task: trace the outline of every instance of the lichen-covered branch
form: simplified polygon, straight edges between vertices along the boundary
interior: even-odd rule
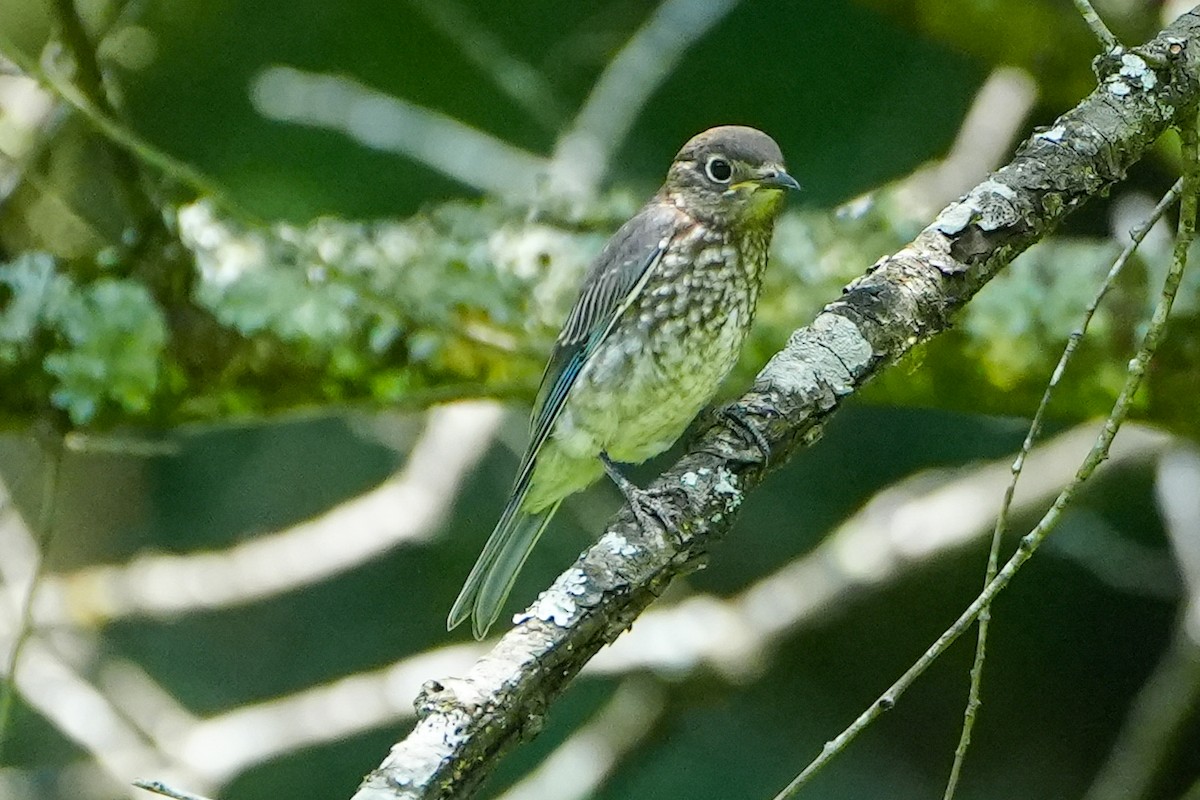
[[[1200,57],[1200,15],[1197,8],[1146,45],[1102,63],[1100,86],[1075,108],[1025,142],[1011,162],[946,209],[904,249],[877,262],[808,326],[797,331],[759,374],[752,390],[738,401],[743,417],[769,444],[769,458],[734,428],[718,423],[703,433],[684,457],[652,485],[670,498],[678,514],[673,531],[641,530],[626,507],[602,537],[516,620],[515,626],[465,677],[428,682],[417,702],[420,722],[362,784],[354,800],[386,800],[470,797],[507,749],[538,732],[547,708],[597,650],[620,635],[674,578],[697,567],[706,550],[727,532],[747,492],[797,448],[815,439],[842,401],[911,348],[946,329],[957,312],[1014,257],[1055,227],[1068,213],[1117,182],[1166,128],[1195,105]]]

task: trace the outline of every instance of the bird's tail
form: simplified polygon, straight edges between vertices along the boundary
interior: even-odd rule
[[[559,505],[560,501],[539,512],[530,513],[519,510],[528,487],[522,487],[510,499],[496,527],[489,538],[451,610],[447,621],[448,629],[452,629],[471,616],[474,637],[481,640],[499,616],[519,572]]]

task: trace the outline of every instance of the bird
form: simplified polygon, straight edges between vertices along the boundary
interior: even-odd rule
[[[519,467],[510,498],[450,612],[446,624],[451,630],[470,617],[475,638],[482,639],[500,614],[520,570],[564,498],[588,487],[607,473],[627,499],[640,523],[656,508],[646,493],[623,476],[616,465],[641,463],[671,447],[710,400],[736,362],[753,319],[774,226],[786,192],[801,186],[786,170],[780,148],[770,136],[752,127],[725,124],[695,135],[678,151],[658,192],[608,240],[587,271],[578,296],[558,336],[540,382],[530,422],[530,440]]]

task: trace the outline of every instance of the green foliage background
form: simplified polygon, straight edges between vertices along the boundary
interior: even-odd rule
[[[351,3],[179,0],[130,4],[81,3],[86,20],[110,35],[112,79],[133,129],[210,177],[252,215],[291,233],[268,247],[267,267],[220,290],[202,285],[193,299],[224,327],[179,329],[154,282],[103,266],[120,218],[103,158],[85,157],[95,142],[70,122],[37,187],[0,208],[0,418],[8,421],[0,469],[23,510],[37,506],[37,463],[23,432],[48,399],[75,421],[170,443],[171,454],[68,453],[49,565],[54,572],[127,559],[140,552],[214,550],[305,519],[375,485],[403,463],[416,426],[404,412],[440,396],[489,394],[517,400],[506,441],[521,442],[522,415],[571,283],[537,304],[529,288],[545,276],[518,278],[498,268],[478,244],[496,230],[526,226],[528,214],[475,193],[418,163],[354,143],[339,134],[265,120],[249,102],[251,79],[272,64],[339,74],[451,116],[530,151],[546,155],[610,58],[654,9],[648,2],[463,4],[473,18],[551,81],[558,118],[540,122],[511,102],[414,3],[373,0]],[[783,340],[877,257],[897,248],[923,224],[881,199],[866,215],[834,215],[834,208],[945,153],[988,70],[1002,63],[1029,68],[1041,94],[1032,124],[1046,123],[1089,90],[1093,41],[1066,1],[955,2],[745,2],[693,47],[639,116],[617,159],[608,194],[585,217],[545,222],[582,268],[609,230],[655,186],[675,149],[698,129],[735,120],[772,132],[807,191],[783,223],[758,331],[727,391],[736,392]],[[689,585],[718,594],[733,593],[809,549],[875,493],[922,469],[965,466],[1013,451],[1066,335],[1114,252],[1100,204],[987,288],[957,329],[895,368],[750,501],[736,532]],[[1070,553],[1105,546],[1103,535],[1140,542],[1166,562],[1149,466],[1106,476],[1071,514],[1054,547],[1029,568],[998,605],[981,721],[961,797],[1078,797],[1084,791],[1169,635],[1180,596],[1171,574],[1135,593],[1111,586]],[[978,590],[985,552],[980,546],[920,570],[788,639],[755,682],[737,686],[714,674],[644,677],[663,694],[669,713],[596,798],[768,798],[919,654]],[[499,444],[474,473],[440,536],[318,585],[239,609],[109,625],[98,632],[97,653],[132,658],[197,714],[210,714],[388,663],[464,637],[443,631],[444,614],[502,504],[516,456]],[[940,792],[958,733],[970,654],[960,645],[804,796],[926,798]],[[222,798],[345,797],[404,730],[384,729],[273,761],[238,777]],[[1104,314],[1055,410],[1056,427],[1091,417],[1109,402],[1160,263],[1152,253],[1129,274],[1123,304]],[[1141,413],[1185,435],[1196,435],[1196,306],[1186,299]],[[85,756],[33,710],[20,705],[5,764],[36,774],[46,800],[89,796],[65,768]],[[484,795],[496,796],[605,703],[615,681],[583,679],[551,713],[546,732],[507,760]],[[601,528],[565,513],[528,565],[514,596],[529,601]],[[0,0],[0,33],[35,54],[52,30],[40,3]],[[1142,167],[1120,191],[1160,193],[1171,182],[1169,159]],[[399,235],[416,244],[418,257],[395,263],[354,246]],[[514,351],[488,349],[461,334],[464,322],[481,322],[517,341]],[[1175,797],[1197,777],[1195,760],[1179,759],[1153,796]],[[87,211],[91,224],[32,213],[48,193]],[[1119,32],[1135,41],[1158,27],[1150,14],[1128,13]],[[597,486],[585,508],[616,508],[615,492]],[[222,220],[238,237],[263,231],[247,220]],[[314,264],[337,274],[319,286],[306,278]],[[1200,745],[1194,724],[1179,751]],[[152,58],[129,61],[149,41]]]

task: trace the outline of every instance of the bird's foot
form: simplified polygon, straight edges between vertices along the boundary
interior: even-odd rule
[[[738,402],[718,408],[718,416],[723,419],[733,428],[742,435],[745,440],[758,448],[762,457],[761,461],[764,467],[769,466],[771,454],[771,447],[765,436],[749,419],[750,415],[748,410]]]
[[[606,453],[601,453],[600,458],[608,475],[621,492],[630,506],[636,520],[643,531],[648,532],[658,527],[678,541],[680,537],[676,527],[682,511],[670,502],[667,494],[638,487],[622,475],[616,465]]]

